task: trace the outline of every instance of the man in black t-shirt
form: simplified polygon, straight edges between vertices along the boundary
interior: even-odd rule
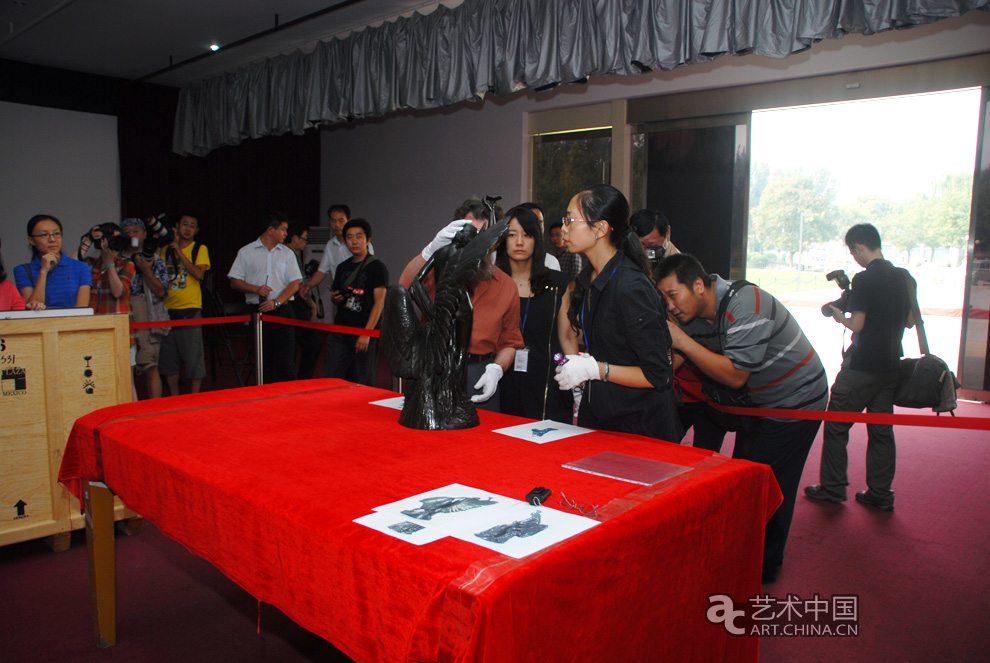
[[[853,277],[848,303],[849,318],[835,306],[828,307],[833,318],[853,331],[852,343],[845,353],[842,367],[832,387],[828,411],[892,413],[894,393],[897,385],[899,360],[903,353],[901,343],[904,329],[914,325],[911,304],[916,296],[916,282],[905,270],[896,268],[882,256],[880,234],[872,224],[857,224],[847,232],[845,241],[856,262],[866,269]],[[867,469],[867,489],[856,493],[856,500],[884,511],[893,511],[894,494],[891,489],[896,463],[895,439],[892,425],[868,424]],[[826,421],[820,474],[821,484],[806,487],[806,494],[813,499],[838,503],[846,500],[848,434],[852,423]]]
[[[332,300],[336,307],[335,324],[343,326],[372,330],[377,328],[383,310],[389,275],[384,264],[369,252],[371,226],[366,220],[358,218],[348,221],[343,230],[344,241],[352,256],[351,260],[340,263],[336,269],[333,284]],[[378,339],[367,336],[331,332],[328,338],[325,376],[345,379],[370,386],[374,386]]]

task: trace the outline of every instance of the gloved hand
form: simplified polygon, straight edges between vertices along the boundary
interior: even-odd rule
[[[566,355],[567,362],[556,367],[556,374],[554,379],[558,382],[559,388],[563,390],[571,389],[579,386],[586,381],[596,380],[600,379],[598,364],[592,355],[583,354],[579,355]]]
[[[489,400],[494,394],[497,388],[499,380],[503,377],[503,369],[496,363],[491,363],[485,366],[485,372],[473,387],[482,390],[482,393],[471,397],[472,402],[479,403]]]
[[[436,251],[450,244],[453,238],[463,227],[471,222],[467,218],[453,221],[437,233],[435,237],[421,252],[423,259],[428,261]]]

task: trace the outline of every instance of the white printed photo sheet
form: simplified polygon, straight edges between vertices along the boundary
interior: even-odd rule
[[[354,522],[419,546],[449,535],[518,559],[534,553],[587,530],[599,524],[596,520],[544,507],[534,507],[525,502],[459,484],[453,484],[375,508],[374,513],[357,518]]]
[[[550,420],[538,421],[494,430],[493,432],[540,444],[559,440],[591,432],[591,429],[585,428]]]

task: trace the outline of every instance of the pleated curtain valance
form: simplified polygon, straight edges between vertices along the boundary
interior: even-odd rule
[[[756,54],[780,59],[808,48],[815,42],[854,33],[867,34],[928,23],[990,6],[990,0],[467,0],[453,9],[441,5],[429,15],[415,15],[318,44],[314,50],[276,57],[181,88],[174,129],[173,152],[184,155],[202,155],[219,146],[239,144],[242,139],[301,132],[322,124],[382,115],[401,109],[433,109],[472,99],[582,80],[593,75],[632,75],[707,61],[726,54]]]

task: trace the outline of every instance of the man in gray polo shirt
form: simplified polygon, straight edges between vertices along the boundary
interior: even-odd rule
[[[676,367],[686,360],[691,362],[710,380],[731,389],[745,391],[755,407],[824,411],[828,400],[828,383],[822,363],[798,324],[783,305],[768,293],[751,284],[739,288],[729,299],[723,316],[719,314],[720,305],[731,292],[731,282],[705,272],[699,261],[691,255],[681,253],[665,259],[658,267],[659,288],[667,303],[669,316],[679,324],[670,324]],[[763,583],[773,582],[781,564],[803,467],[821,422],[748,416],[749,426],[737,432],[733,456],[770,465],[785,500],[767,524],[763,568]]]

